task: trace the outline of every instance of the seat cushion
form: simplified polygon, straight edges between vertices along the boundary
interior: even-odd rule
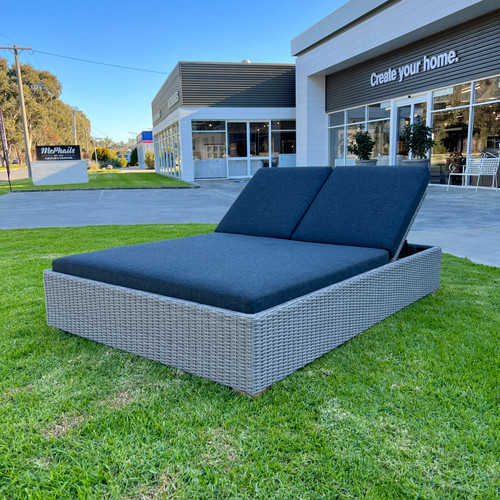
[[[258,312],[385,264],[389,261],[388,253],[382,250],[320,244],[234,234],[213,233],[203,235],[122,247],[54,259],[52,267],[54,271],[93,280],[251,314]]]
[[[259,169],[228,211],[216,229],[216,232],[233,233],[280,238],[289,238],[314,198],[332,171],[331,167],[308,167],[304,168],[265,168]]]
[[[413,166],[357,166],[353,167],[336,167],[318,194],[291,237],[295,240],[386,249],[393,257],[402,241],[424,194],[430,178],[429,167]]]

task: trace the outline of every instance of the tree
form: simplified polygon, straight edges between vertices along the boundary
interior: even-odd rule
[[[134,148],[131,152],[130,158],[130,162],[129,162],[131,166],[136,166],[138,163],[138,155],[137,148]]]
[[[145,154],[145,158],[146,168],[149,169],[153,169],[155,168],[154,153],[152,150],[148,150]]]
[[[73,108],[59,99],[63,87],[56,76],[47,71],[38,71],[28,64],[21,64],[21,72],[23,83],[23,88],[30,141],[30,145],[55,144],[73,144]],[[0,57],[0,104],[3,110],[6,131],[12,158],[19,158],[24,148],[19,101],[19,92],[17,84],[17,77],[14,65],[9,68],[6,59]],[[76,110],[75,115],[78,143],[85,151],[90,128],[90,122],[82,111]]]

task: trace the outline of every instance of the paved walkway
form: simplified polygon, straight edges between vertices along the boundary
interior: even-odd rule
[[[112,190],[12,193],[0,197],[0,229],[121,224],[189,223],[218,223],[247,182],[222,180],[199,182],[201,189],[173,190]],[[426,199],[415,222],[409,238],[410,242],[439,245],[443,251],[481,263],[500,267],[500,190],[480,190],[476,193],[471,189],[451,188],[448,192],[442,186],[430,186]]]

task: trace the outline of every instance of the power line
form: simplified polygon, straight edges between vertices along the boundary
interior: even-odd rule
[[[13,40],[7,36],[1,33],[0,32],[0,36],[1,36],[6,39],[14,43],[14,40]]]
[[[125,66],[88,60],[74,57],[57,54],[42,51],[38,50],[32,50],[32,52],[36,52],[47,55],[84,62],[88,63],[125,69],[144,72],[154,73],[167,75],[171,73],[169,73],[158,71],[139,68]]]

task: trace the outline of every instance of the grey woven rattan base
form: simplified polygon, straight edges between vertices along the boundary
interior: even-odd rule
[[[440,248],[421,248],[418,253],[256,314],[250,315],[80,278],[47,270],[44,274],[47,319],[50,326],[172,366],[254,395],[404,307],[438,289],[440,276],[441,252]]]

